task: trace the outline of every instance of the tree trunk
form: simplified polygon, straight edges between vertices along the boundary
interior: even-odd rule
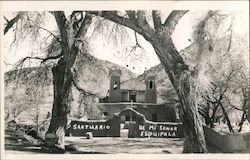
[[[61,59],[60,59],[57,66],[53,67],[52,71],[53,75],[54,96],[52,115],[50,125],[48,130],[46,134],[46,139],[45,144],[50,148],[51,148],[55,147],[59,149],[58,152],[63,152],[65,148],[65,132],[67,121],[67,112],[69,109],[70,102],[68,98],[70,91],[72,83],[72,74],[68,68],[67,69],[66,64],[63,58]]]
[[[204,106],[204,108],[198,108],[198,111],[200,115],[204,118],[206,126],[208,126],[212,123],[211,122],[209,115],[210,104],[211,103],[207,102],[207,106]]]
[[[184,128],[184,132],[186,137],[184,144],[183,153],[202,153],[207,152],[205,138],[201,121],[198,116],[198,111],[196,97],[195,82],[193,78],[190,73],[191,72],[185,71],[182,75],[180,79],[179,85],[178,94],[180,98],[180,102],[182,105],[182,109],[180,113],[180,116],[182,120]]]
[[[250,104],[250,90],[248,86],[248,94],[247,103],[246,101],[247,105],[245,106],[249,106],[248,107],[247,111],[248,109],[246,116],[249,123],[250,123],[250,106],[249,108]]]
[[[75,22],[71,22],[67,21],[66,17],[63,11],[57,11],[53,12],[58,28],[60,32],[61,41],[60,43],[63,57],[58,61],[58,65],[52,68],[53,77],[54,95],[52,114],[50,125],[45,138],[45,146],[49,151],[56,152],[65,153],[65,133],[67,122],[67,115],[70,110],[70,96],[71,88],[73,80],[73,75],[72,71],[75,60],[80,48],[79,48],[82,43],[81,38],[84,37],[91,23],[92,19],[90,15],[86,14],[84,20],[81,19],[81,24],[79,28],[74,28]]]
[[[205,138],[201,121],[198,115],[198,105],[196,99],[197,95],[196,94],[195,82],[194,77],[188,69],[187,65],[184,63],[182,58],[176,50],[172,42],[170,37],[166,36],[162,36],[158,34],[157,37],[161,37],[158,40],[151,43],[160,59],[162,64],[165,69],[167,73],[169,78],[177,92],[180,102],[181,106],[180,111],[180,115],[184,128],[185,137],[185,141],[183,151],[185,153],[202,153],[207,152]]]
[[[244,100],[243,105],[242,107],[243,111],[242,115],[241,120],[238,126],[239,126],[238,132],[241,132],[242,128],[243,123],[244,125],[245,120],[247,120],[247,115],[249,111],[249,108],[246,107],[249,107],[248,102],[249,104],[249,99],[247,94],[247,90],[246,89],[242,89],[243,97]]]
[[[39,115],[38,114],[40,113],[37,113],[36,118],[36,129],[37,137],[39,134]]]
[[[238,132],[241,132],[242,128],[242,127],[244,123],[247,118],[246,115],[246,111],[244,110],[242,114],[241,120],[238,126],[239,126]]]
[[[219,105],[221,106],[225,119],[226,119],[228,128],[230,132],[234,133],[234,131],[229,118],[227,113],[225,109],[222,104]]]
[[[210,128],[214,128],[215,116],[216,113],[219,106],[219,103],[221,102],[217,102],[217,103],[213,110],[212,115],[210,118]]]

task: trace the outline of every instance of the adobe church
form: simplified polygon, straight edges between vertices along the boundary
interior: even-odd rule
[[[132,79],[122,82],[121,82],[120,78],[122,73],[121,70],[111,70],[110,73],[110,85],[109,94],[106,100],[100,98],[101,109],[103,113],[104,119],[108,119],[112,117],[116,113],[120,112],[126,108],[132,108],[138,112],[144,115],[147,120],[157,122],[176,122],[176,114],[174,108],[165,103],[161,104],[157,104],[157,98],[156,85],[155,81],[156,77],[152,75],[146,76],[143,82],[137,79]],[[129,121],[134,118],[130,114],[120,118],[122,122]]]

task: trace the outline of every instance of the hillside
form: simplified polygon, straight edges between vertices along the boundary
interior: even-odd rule
[[[249,39],[248,35],[250,34],[247,33],[243,34],[238,34],[233,35],[230,48],[230,53],[226,53],[225,51],[228,46],[229,42],[229,38],[230,37],[226,36],[222,38],[214,40],[213,52],[209,52],[204,54],[202,61],[202,65],[206,67],[210,65],[215,66],[222,63],[221,58],[223,61],[223,57],[226,56],[230,57],[233,60],[241,60],[243,64],[243,68],[247,72],[244,74],[249,75]],[[175,102],[175,96],[172,96],[176,93],[175,92],[171,83],[169,80],[167,75],[162,65],[160,64],[156,66],[151,68],[150,69],[145,71],[142,75],[138,76],[138,79],[143,80],[143,77],[148,76],[146,75],[152,74],[156,76],[157,95],[157,99],[158,103],[161,103],[165,101],[173,102],[173,99]],[[190,69],[194,68],[194,67],[197,63],[197,51],[198,49],[197,44],[194,43],[192,44],[186,48],[180,51],[180,54],[188,65]],[[228,66],[222,66],[221,68],[225,69]],[[208,73],[204,73],[209,77]],[[203,79],[205,84],[206,79]]]
[[[32,68],[24,68],[20,70],[16,70],[5,73],[5,118],[8,111],[9,112],[16,112],[18,115],[19,109],[21,113],[23,110],[27,110],[17,117],[20,121],[25,121],[34,119],[34,112],[29,112],[37,107],[39,108],[38,112],[41,112],[41,119],[47,116],[48,112],[51,112],[53,101],[53,91],[51,67],[34,67]],[[76,80],[82,89],[83,89],[87,92],[94,94],[90,98],[89,103],[94,103],[98,98],[106,96],[107,92],[109,88],[109,71],[111,70],[118,69],[122,70],[122,75],[121,80],[124,81],[128,79],[137,77],[136,73],[133,73],[125,68],[107,61],[100,60],[90,55],[84,54],[81,60],[81,63],[76,65],[75,68],[77,71],[77,76]],[[72,112],[77,112],[77,108],[79,103],[79,93],[77,89],[73,86],[72,95]],[[26,107],[15,110],[13,109],[18,105],[22,105]]]

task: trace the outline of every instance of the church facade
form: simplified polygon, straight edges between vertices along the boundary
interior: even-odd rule
[[[121,83],[120,78],[121,74],[122,74],[120,70],[115,70],[117,71],[112,71],[110,74],[111,76],[109,94],[109,102],[114,103],[125,102],[150,103],[155,104],[157,101],[156,89],[155,82],[155,78],[154,76],[150,76],[146,77],[145,82],[144,84],[143,82],[136,79],[131,79]]]
[[[156,85],[155,81],[156,77],[154,75],[150,75],[144,78],[144,82],[137,79],[132,79],[122,82],[121,82],[120,78],[122,74],[120,70],[111,70],[110,73],[110,84],[108,97],[104,100],[105,99],[100,99],[101,110],[105,119],[111,119],[114,114],[122,111],[127,108],[132,108],[145,116],[146,119],[155,122],[176,122],[176,114],[174,108],[166,103],[160,104],[157,103],[157,98]],[[133,116],[132,118],[131,115],[126,115],[120,118],[122,122],[129,121],[133,120]]]

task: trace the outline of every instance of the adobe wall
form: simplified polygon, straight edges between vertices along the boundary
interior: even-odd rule
[[[250,133],[241,134],[239,133],[225,133],[217,132],[213,129],[206,126],[204,126],[205,137],[208,144],[210,144],[216,147],[220,150],[225,153],[232,153],[237,152],[235,153],[248,152],[249,154],[250,150]]]
[[[166,104],[162,104],[156,105],[151,104],[133,103],[133,107],[132,108],[134,109],[145,116],[146,119],[152,121],[153,119],[152,114],[156,114],[157,115],[157,119],[156,122],[177,122],[176,115],[174,108]],[[102,106],[102,112],[107,112],[108,114],[106,117],[106,119],[108,119],[112,117],[114,113],[118,113],[125,109],[126,108],[132,106],[128,103],[118,103],[114,104],[107,103],[103,103]]]
[[[144,121],[140,121],[142,122],[137,122],[130,126],[129,131],[128,137],[133,138],[133,137],[142,138],[154,137],[155,138],[184,138],[184,135],[183,126],[181,123],[165,122],[156,122]]]
[[[130,124],[129,129],[128,137],[131,138],[146,138],[150,137],[161,138],[183,138],[184,136],[183,126],[182,123],[166,122],[154,122],[146,120],[145,116],[142,114],[131,108],[128,108],[124,110],[118,115],[128,115],[126,114],[132,115],[135,117],[135,121],[134,122]]]
[[[104,103],[102,104],[101,105],[101,111],[103,112],[107,112],[108,114],[105,118],[105,119],[109,119],[112,118],[115,113],[118,113],[125,109],[127,106],[126,104],[120,104],[114,103],[112,104],[108,103]]]
[[[92,132],[93,136],[96,137],[120,137],[120,117],[115,115],[114,114],[113,118],[106,121],[90,121],[92,120],[85,121],[73,120],[70,122],[70,126],[66,131],[66,136],[74,136],[79,137],[86,136],[87,131],[88,132]]]
[[[140,105],[135,109],[139,112],[144,115],[146,119],[152,121],[152,114],[156,114],[157,115],[157,119],[156,122],[177,122],[176,115],[175,111],[173,107],[169,106],[166,104],[162,104],[160,105],[148,105],[146,106]]]
[[[112,118],[108,120],[89,120],[85,121],[75,120],[71,120],[70,124],[67,129],[66,132],[66,136],[76,136],[80,137],[85,136],[87,132],[92,132],[93,136],[96,137],[120,137],[120,125],[121,117],[125,115],[129,115],[134,117],[134,119],[129,126],[129,130],[128,137],[131,138],[137,137],[138,138],[145,138],[149,137],[162,138],[183,138],[184,136],[183,127],[181,123],[167,122],[154,122],[146,120],[145,116],[142,114],[131,108],[127,108],[123,110],[118,114],[114,114]]]

